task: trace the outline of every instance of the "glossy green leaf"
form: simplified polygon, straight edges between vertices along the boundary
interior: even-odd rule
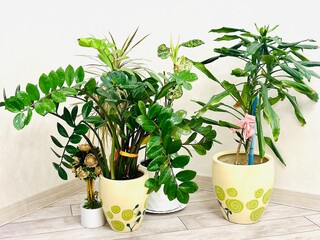
[[[153,159],[162,154],[164,150],[163,146],[159,145],[156,145],[148,148],[147,146],[147,157]]]
[[[140,111],[142,115],[146,116],[146,107],[144,102],[142,101],[138,101],[138,106]]]
[[[167,167],[162,168],[160,172],[159,181],[160,184],[165,184],[171,177],[171,168],[167,166]]]
[[[246,56],[250,56],[256,53],[258,50],[259,49],[263,46],[263,43],[255,42],[251,43],[247,48],[247,50],[245,54]]]
[[[5,107],[8,111],[13,112],[13,113],[18,112],[24,109],[24,103],[18,98],[13,96],[11,97],[6,99],[5,102]]]
[[[61,156],[52,148],[50,148],[53,153],[54,153],[57,158],[61,158]]]
[[[299,61],[300,64],[306,67],[318,67],[320,66],[320,62],[316,61]]]
[[[167,148],[168,155],[169,154],[177,153],[181,148],[182,146],[182,142],[179,138],[178,140],[174,140]]]
[[[56,90],[57,86],[59,86],[60,82],[60,78],[55,71],[50,71],[49,75],[48,75],[50,83],[51,88],[52,90]]]
[[[40,96],[39,90],[38,89],[34,84],[28,83],[26,87],[26,92],[28,93],[31,100],[31,101],[35,101],[39,100]]]
[[[163,155],[158,155],[157,157],[152,160],[149,164],[147,169],[149,170],[147,171],[156,171],[160,170],[160,166],[167,160],[167,157]]]
[[[56,73],[59,78],[58,85],[60,88],[62,87],[65,81],[65,73],[64,71],[61,67],[57,69]]]
[[[55,101],[57,103],[61,103],[66,101],[66,97],[63,93],[55,91],[51,94],[51,96],[53,101]]]
[[[73,119],[70,112],[69,111],[66,107],[64,107],[63,112],[63,116],[62,116],[65,121],[66,121],[69,126],[73,127],[75,126],[73,120]]]
[[[319,98],[318,94],[310,87],[307,85],[303,83],[293,82],[294,81],[283,80],[282,82],[287,86],[291,87],[296,90],[296,91],[305,95],[313,101],[317,102]]]
[[[190,156],[186,155],[179,155],[175,157],[172,161],[172,166],[175,168],[183,168],[188,164],[190,160]]]
[[[75,147],[71,145],[67,145],[65,148],[66,151],[70,154],[76,154],[78,151],[79,150]]]
[[[71,165],[63,161],[61,162],[66,168],[71,169],[73,167]]]
[[[19,113],[14,117],[13,122],[14,127],[18,130],[22,130],[20,129],[24,128],[25,124],[26,115],[25,117],[24,113]]]
[[[69,64],[65,71],[65,76],[66,82],[69,87],[71,86],[74,79],[74,68],[70,65]]]
[[[167,95],[171,89],[175,86],[176,83],[174,82],[169,82],[163,86],[160,90],[156,96],[156,100],[163,98],[164,96],[168,96]]]
[[[82,110],[82,115],[84,119],[88,117],[90,114],[93,108],[93,101],[89,100],[91,101],[89,101],[83,105]]]
[[[75,79],[76,83],[82,82],[84,80],[85,74],[84,70],[82,66],[81,66],[77,68],[75,72]]]
[[[89,94],[93,94],[95,90],[96,86],[96,80],[93,78],[91,78],[85,85],[84,87],[85,91],[89,93]]]
[[[287,98],[290,102],[294,109],[296,117],[302,126],[306,124],[306,122],[302,114],[298,105],[298,103],[295,96],[291,96],[291,95],[285,92],[283,93],[285,94]]]
[[[67,162],[72,163],[74,162],[74,159],[68,155],[63,155],[63,157]]]
[[[176,177],[179,181],[184,182],[190,181],[196,177],[196,172],[192,170],[185,170],[178,172],[176,175]]]
[[[74,123],[76,119],[78,114],[78,105],[76,105],[72,108],[71,115],[73,121]]]
[[[84,135],[88,132],[89,128],[89,127],[83,124],[79,124],[75,127],[74,132],[74,133],[80,135]]]
[[[178,187],[176,193],[177,198],[180,203],[187,204],[189,201],[189,194],[183,191]]]
[[[197,191],[198,190],[198,186],[195,182],[191,181],[189,182],[184,182],[179,185],[179,189],[183,192],[188,193],[193,193]]]
[[[145,183],[145,185],[144,186],[148,188],[153,190],[156,185],[155,179],[153,178],[149,178]]]
[[[169,49],[165,44],[162,44],[158,46],[157,53],[158,57],[162,59],[166,59],[171,55],[170,51],[170,47]]]
[[[42,74],[39,79],[39,87],[41,91],[45,94],[48,94],[50,91],[51,86],[49,77],[45,74]]]
[[[192,39],[194,40],[190,40],[179,45],[181,46],[189,48],[192,48],[197,47],[205,43],[201,40],[199,39]]]
[[[302,74],[298,71],[294,69],[293,69],[288,66],[284,64],[279,64],[279,65],[283,71],[284,71],[290,75],[294,80],[299,81],[301,82],[303,79],[303,78]]]
[[[270,148],[281,162],[284,165],[286,165],[280,153],[277,149],[271,138],[267,137],[264,137],[265,142]]]
[[[60,178],[64,180],[67,180],[68,179],[66,171],[61,167],[59,168],[58,169],[58,173]]]
[[[186,145],[192,143],[195,139],[197,135],[196,131],[195,133],[194,131],[188,138],[185,142],[184,145]]]
[[[206,153],[206,149],[202,146],[199,144],[195,144],[191,146],[193,147],[193,149],[200,155],[205,155]]]
[[[45,108],[47,112],[54,112],[56,110],[56,106],[54,102],[50,99],[46,98],[45,98],[40,101],[44,104],[43,105]]]
[[[205,74],[210,79],[216,82],[219,82],[219,80],[207,69],[203,63],[195,62],[193,62],[193,65],[199,70]]]
[[[57,129],[60,135],[64,137],[68,138],[69,136],[65,128],[58,122],[57,125]]]
[[[58,139],[51,135],[51,137],[50,135],[51,139],[55,145],[59,148],[63,148],[63,146],[59,141]]]
[[[162,109],[162,106],[157,103],[154,103],[149,109],[148,113],[148,117],[149,119],[153,119],[159,115]]]
[[[156,126],[154,122],[147,117],[143,115],[141,115],[136,118],[136,121],[143,129],[144,130],[149,133],[153,132],[156,128]]]
[[[246,30],[242,29],[233,28],[229,27],[224,27],[216,29],[212,29],[208,32],[223,33],[226,33],[239,32],[237,31],[242,32],[246,32]]]
[[[72,88],[70,88],[64,87],[60,89],[60,92],[66,96],[74,96],[78,94],[76,93],[78,93],[76,89]]]
[[[16,95],[16,97],[22,101],[24,105],[25,106],[30,106],[32,103],[28,93],[22,91],[18,91]]]
[[[38,114],[43,116],[47,114],[48,112],[44,103],[42,102],[37,102],[34,107],[35,110]]]
[[[81,142],[82,138],[80,135],[75,135],[74,133],[71,137],[70,135],[69,141],[74,144],[77,144]]]
[[[25,121],[25,123],[23,124],[28,125],[29,124],[32,118],[32,109],[29,108],[27,114]]]

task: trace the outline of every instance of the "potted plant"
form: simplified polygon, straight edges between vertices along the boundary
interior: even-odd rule
[[[257,29],[258,33],[252,33],[243,29],[224,27],[217,29],[213,29],[209,32],[225,34],[215,39],[215,41],[237,41],[237,43],[228,47],[215,48],[216,55],[202,62],[193,63],[197,68],[222,87],[222,91],[213,95],[207,103],[197,101],[201,106],[197,116],[205,122],[228,128],[237,136],[237,150],[218,153],[214,156],[212,177],[216,196],[224,216],[230,221],[238,223],[253,223],[260,220],[270,199],[273,186],[274,173],[273,158],[265,153],[266,145],[270,148],[278,159],[285,165],[283,158],[273,142],[278,140],[280,132],[280,118],[273,107],[281,101],[288,100],[292,106],[295,115],[301,126],[306,123],[298,104],[295,93],[305,95],[313,101],[318,102],[318,95],[307,83],[313,77],[320,78],[315,72],[309,69],[311,67],[320,66],[320,62],[311,61],[301,53],[304,51],[319,48],[313,44],[314,40],[308,39],[291,43],[283,41],[281,37],[269,35],[276,27],[271,29],[266,26]],[[238,59],[244,63],[232,70],[231,75],[236,78],[234,84],[230,81],[219,81],[205,65],[226,57]],[[220,120],[219,122],[202,116],[206,111],[221,112],[229,114],[237,120],[233,122]],[[263,118],[271,129],[272,137],[266,136],[264,128]],[[255,135],[258,143],[258,153],[254,154]]]
[[[101,172],[101,168],[97,159],[93,152],[99,152],[99,149],[96,147],[92,150],[89,144],[79,144],[77,148],[78,151],[72,156],[73,161],[70,159],[72,171],[75,175],[75,177],[86,182],[86,198],[84,203],[80,205],[81,221],[81,225],[87,228],[94,228],[102,226],[105,224],[105,217],[102,209],[102,205],[99,199],[98,195],[98,191],[94,191],[94,183],[95,179],[99,176]]]
[[[95,76],[86,79],[84,70],[81,66],[76,69],[70,65],[66,69],[61,68],[41,75],[37,85],[31,83],[27,84],[25,91],[18,87],[14,95],[8,98],[4,93],[4,101],[0,103],[7,110],[16,114],[13,123],[16,129],[21,129],[29,124],[34,111],[43,116],[50,114],[56,116],[59,120],[57,127],[59,138],[50,136],[55,146],[53,152],[59,158],[59,162],[53,164],[62,179],[67,179],[65,168],[71,168],[74,163],[74,157],[78,152],[76,145],[83,140],[87,142],[101,169],[99,180],[100,185],[99,189],[103,209],[108,222],[113,230],[121,232],[134,231],[140,227],[144,216],[147,203],[148,189],[156,190],[163,184],[170,199],[177,199],[186,204],[189,199],[189,194],[197,190],[196,184],[191,181],[195,175],[195,171],[185,171],[176,176],[171,170],[174,167],[185,167],[189,160],[188,156],[178,156],[177,152],[182,148],[181,134],[190,134],[192,128],[204,136],[201,142],[193,144],[194,148],[203,153],[211,147],[215,134],[211,127],[202,127],[202,121],[193,121],[185,119],[185,112],[176,112],[168,105],[161,105],[162,100],[167,96],[172,95],[172,88],[177,83],[170,81],[162,82],[156,74],[149,72],[138,62],[128,58],[128,53],[146,37],[144,37],[132,46],[137,30],[132,36],[127,38],[120,49],[110,34],[110,39],[82,38],[78,40],[80,46],[92,48],[98,51],[98,63],[90,65],[89,72]],[[154,158],[152,170],[156,172],[155,177],[149,179],[143,170],[139,169],[138,154],[147,140],[147,156]],[[191,144],[198,133],[192,133],[184,145]],[[64,106],[68,99],[73,100],[73,108],[68,108]],[[182,80],[178,83],[182,85],[190,79]],[[183,182],[177,185],[177,179]],[[155,158],[158,154],[162,158]],[[99,150],[93,146],[98,146]]]
[[[192,85],[190,84],[198,79],[197,75],[191,71],[193,64],[191,60],[184,56],[179,56],[179,51],[181,47],[188,48],[194,48],[203,44],[203,41],[196,39],[191,40],[181,43],[173,44],[172,39],[171,39],[169,47],[165,44],[158,45],[157,53],[159,58],[164,59],[170,58],[173,64],[173,73],[167,72],[160,74],[162,80],[158,80],[168,86],[165,88],[170,88],[167,94],[161,94],[160,98],[162,102],[163,111],[165,111],[169,114],[163,115],[160,120],[156,116],[152,119],[159,130],[158,134],[153,134],[152,142],[156,137],[162,141],[164,141],[162,134],[175,135],[174,141],[180,140],[184,148],[188,145],[192,146],[193,148],[202,147],[201,142],[193,145],[191,141],[183,144],[180,137],[175,134],[176,129],[172,128],[173,131],[161,132],[161,126],[164,121],[173,119],[173,116],[179,116],[180,120],[178,121],[172,121],[172,127],[183,129],[181,128],[190,129],[184,133],[190,135],[196,131],[191,130],[185,117],[188,113],[183,110],[173,112],[172,107],[175,100],[181,98],[183,94],[183,90],[192,90]],[[180,193],[177,199],[172,199],[172,195],[168,198],[166,195],[168,192],[168,185],[162,185],[159,189],[159,182],[156,187],[152,186],[154,191],[150,192],[147,208],[147,212],[154,213],[169,213],[181,210],[186,206],[186,200]],[[152,165],[157,162],[158,162],[159,158],[153,161],[158,156],[150,152],[150,144],[148,144],[145,158],[141,163],[142,167],[145,167],[151,177],[155,175],[154,171],[159,170]],[[207,138],[207,142],[212,142],[206,150],[200,152],[200,154],[204,154],[211,147],[215,134],[209,139],[208,137],[212,130],[208,128],[208,132],[202,136]],[[175,164],[172,170],[176,176],[177,173],[179,178],[184,173],[182,172],[178,174],[177,164]],[[173,153],[165,152],[161,159],[169,159],[168,155]],[[184,158],[190,160],[189,156],[184,155],[181,159]],[[155,100],[158,102],[158,95]],[[152,105],[151,107],[156,107],[156,105]],[[180,167],[184,167],[184,165],[180,165]],[[188,171],[189,175],[192,171]],[[194,191],[198,187],[194,187]],[[164,146],[164,151],[167,151]],[[195,171],[193,175],[195,176]]]

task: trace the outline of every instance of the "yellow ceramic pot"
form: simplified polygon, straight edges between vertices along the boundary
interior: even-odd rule
[[[234,223],[247,224],[255,223],[261,219],[269,202],[273,187],[274,181],[274,160],[270,155],[266,155],[261,163],[253,165],[234,165],[235,153],[234,151],[225,151],[214,155],[212,170],[213,187],[223,215],[226,219]],[[255,161],[260,161],[259,155],[255,155]]]
[[[137,230],[140,227],[144,217],[146,208],[148,195],[147,193],[148,189],[144,186],[145,182],[148,178],[147,174],[143,170],[139,170],[144,174],[138,178],[129,180],[114,180],[108,179],[100,175],[100,194],[102,202],[102,207],[105,215],[109,224],[114,231],[121,232],[129,232]]]

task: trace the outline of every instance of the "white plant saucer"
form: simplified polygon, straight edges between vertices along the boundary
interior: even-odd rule
[[[147,214],[148,213],[157,214],[164,214],[171,213],[179,211],[183,209],[188,205],[186,204],[181,204],[180,206],[174,209],[165,211],[158,211],[146,209]]]

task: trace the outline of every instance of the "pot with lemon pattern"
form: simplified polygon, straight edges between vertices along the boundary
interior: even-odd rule
[[[147,204],[148,196],[147,192],[148,190],[144,185],[147,179],[148,179],[148,175],[144,171],[140,169],[141,174],[143,175],[135,179],[125,180],[114,180],[108,179],[100,175],[100,191],[102,203],[102,207],[108,223],[113,230],[119,232],[129,232],[137,230],[141,225],[144,217]]]
[[[234,165],[233,163],[236,153],[233,151],[218,152],[214,157],[212,167],[212,178],[214,191],[224,217],[231,222],[243,224],[250,224],[259,221],[263,215],[271,197],[274,181],[274,160],[270,155],[266,155],[261,162],[258,155],[255,155],[255,165]],[[241,155],[245,158],[245,153]]]

